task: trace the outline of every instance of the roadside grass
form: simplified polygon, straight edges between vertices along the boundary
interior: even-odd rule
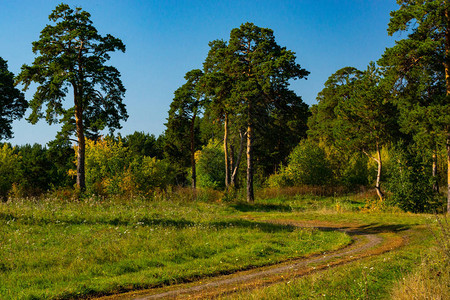
[[[110,199],[93,198],[75,202],[56,199],[19,199],[6,203],[0,203],[0,299],[65,299],[108,294],[196,280],[203,277],[217,275],[269,264],[313,253],[334,250],[350,243],[350,239],[345,233],[320,231],[313,229],[301,229],[290,226],[251,221],[240,218],[245,213],[233,205],[202,201],[208,198],[200,195],[174,194],[151,201],[139,197]],[[275,207],[274,212],[284,211]]]

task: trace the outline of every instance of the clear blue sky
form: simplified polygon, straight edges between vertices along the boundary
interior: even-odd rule
[[[327,78],[338,69],[348,66],[364,69],[370,61],[378,60],[386,47],[391,47],[397,37],[388,37],[386,30],[389,19],[389,12],[398,8],[395,0],[299,0],[291,1],[275,0],[223,1],[205,0],[192,1],[108,0],[69,0],[64,2],[74,7],[79,6],[91,13],[94,25],[102,35],[108,33],[121,39],[127,47],[126,53],[113,54],[110,64],[118,68],[127,91],[124,101],[127,107],[129,118],[120,131],[124,135],[139,131],[160,135],[164,130],[167,114],[174,92],[183,82],[184,73],[194,68],[201,68],[208,51],[208,42],[217,39],[228,40],[230,31],[246,22],[252,22],[256,25],[273,29],[277,43],[297,53],[297,62],[311,73],[306,80],[295,80],[290,87],[309,105],[315,104],[317,95]],[[61,1],[45,0],[1,0],[0,19],[0,56],[8,61],[9,69],[17,76],[22,64],[31,64],[35,58],[30,48],[32,42],[38,40],[40,32],[49,21],[48,16]],[[36,125],[32,125],[23,120],[13,122],[14,139],[7,140],[13,144],[38,143],[44,144],[54,138],[59,126],[49,126],[43,119]],[[27,100],[32,99],[33,89],[26,93]]]

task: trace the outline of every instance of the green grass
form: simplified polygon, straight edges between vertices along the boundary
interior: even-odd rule
[[[230,296],[224,297],[224,299],[390,299],[393,289],[396,288],[397,282],[402,279],[405,275],[415,270],[423,255],[428,252],[427,246],[432,242],[424,233],[419,231],[410,236],[410,240],[411,244],[400,250],[395,250],[379,256],[370,257],[365,259],[348,264],[312,274],[301,278],[293,279],[261,289],[249,291],[241,291]]]
[[[335,223],[345,223],[386,237],[397,235],[408,237],[408,245],[393,251],[256,290],[242,291],[227,297],[234,299],[387,299],[411,289],[416,281],[409,279],[421,274],[423,281],[446,269],[435,267],[424,269],[422,264],[435,265],[438,255],[433,254],[435,241],[428,227],[436,223],[434,215],[401,213],[397,210],[383,211],[366,210],[364,198],[360,196],[328,197],[291,195],[260,199],[253,205],[242,202],[219,203],[204,195],[187,195],[184,191],[149,200],[139,198],[125,199],[88,199],[78,202],[66,202],[53,199],[34,201],[26,200],[0,204],[0,299],[56,299],[99,295],[198,280],[202,278],[270,264],[312,253],[333,250],[349,243],[351,239],[343,233],[296,228],[291,226],[266,223],[272,220],[316,220]],[[433,259],[423,262],[424,257]]]
[[[285,219],[302,221],[307,220],[317,220],[338,223],[347,223],[359,226],[367,232],[371,232],[389,236],[395,234],[403,236],[408,240],[407,245],[396,250],[341,266],[311,274],[303,277],[289,280],[256,290],[243,290],[222,298],[227,299],[390,299],[392,295],[405,294],[403,290],[411,290],[412,282],[402,278],[413,278],[424,272],[422,258],[434,255],[435,240],[430,230],[436,227],[436,220],[434,215],[402,213],[394,209],[389,212],[377,211],[365,211],[361,201],[356,200],[352,197],[326,198],[319,197],[311,198],[299,196],[295,198],[268,199],[260,201],[258,206],[263,207],[281,205],[285,209],[277,210],[270,210],[254,209],[252,213],[253,219],[261,221],[275,219]],[[408,293],[408,299],[419,297],[425,291],[419,290]],[[310,201],[317,201],[313,205],[309,206]],[[425,273],[429,276],[430,271],[426,269]],[[445,285],[449,284],[447,275]],[[436,284],[436,277],[431,284]],[[431,274],[437,275],[438,270]],[[442,264],[439,270],[443,271]],[[423,275],[420,280],[425,280]],[[436,264],[436,258],[432,263]]]
[[[189,202],[177,199],[152,201],[137,198],[108,200],[90,199],[79,202],[65,202],[52,199],[34,201],[26,200],[0,204],[0,299],[28,299],[69,298],[104,294],[194,280],[207,276],[230,273],[234,271],[269,264],[312,253],[336,249],[350,242],[350,238],[343,233],[329,232],[245,220],[239,217],[250,212],[242,210],[242,204],[229,205],[197,201]],[[267,204],[266,214],[286,213],[281,204]],[[252,210],[259,210],[256,204]]]

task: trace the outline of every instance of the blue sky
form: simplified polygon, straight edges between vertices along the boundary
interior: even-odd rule
[[[277,43],[297,53],[297,62],[311,73],[306,80],[292,81],[291,88],[309,105],[315,104],[317,94],[329,76],[342,67],[351,66],[364,69],[370,61],[378,60],[386,47],[391,47],[400,36],[389,37],[386,31],[389,18],[389,12],[398,8],[395,0],[338,0],[256,1],[201,1],[77,0],[64,1],[73,7],[78,6],[89,12],[94,25],[101,34],[110,34],[121,39],[127,47],[126,53],[113,54],[109,63],[120,71],[127,91],[124,101],[130,117],[119,132],[124,135],[139,131],[158,135],[162,133],[174,91],[183,84],[184,73],[195,68],[201,68],[208,51],[208,42],[217,39],[229,40],[229,32],[247,21],[259,26],[273,29]],[[9,70],[17,75],[22,64],[31,64],[34,59],[30,44],[38,39],[40,32],[49,23],[48,16],[61,1],[43,0],[1,0],[0,21],[0,56],[8,62]],[[13,123],[14,138],[7,141],[13,144],[38,143],[44,144],[54,138],[59,126],[49,126],[43,119],[35,126],[22,119]],[[32,98],[33,88],[26,93],[27,100]]]

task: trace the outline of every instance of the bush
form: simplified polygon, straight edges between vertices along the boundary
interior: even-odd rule
[[[202,188],[223,189],[225,186],[225,172],[224,168],[225,164],[224,151],[219,145],[221,145],[218,141],[211,140],[207,145],[203,147],[201,151],[197,151],[196,156],[197,185]]]
[[[101,195],[122,194],[125,192],[122,185],[126,178],[130,174],[126,171],[130,161],[127,149],[123,145],[121,141],[115,141],[109,138],[104,139],[99,139],[98,141],[86,140],[85,164],[86,184],[86,192]]]
[[[416,149],[412,147],[406,147],[399,145],[391,151],[390,167],[388,173],[388,179],[386,187],[389,192],[388,201],[392,204],[397,206],[406,211],[417,212],[428,212],[437,207],[436,196],[433,191],[433,179],[431,175],[431,164],[429,160],[424,160],[424,155],[420,155]]]
[[[140,155],[136,154],[133,156],[131,152],[123,144],[121,140],[115,140],[111,138],[107,138],[96,141],[86,140],[86,154],[85,158],[86,166],[86,184],[87,192],[93,194],[103,196],[112,195],[135,194],[142,193],[146,194],[156,189],[165,189],[167,186],[175,183],[175,173],[174,169],[168,161]]]
[[[135,157],[130,166],[130,170],[132,181],[132,183],[135,183],[138,190],[146,194],[155,189],[166,189],[167,186],[175,184],[176,178],[176,173],[174,167],[166,160],[159,160],[154,157],[147,157],[145,156],[141,157],[137,156],[139,157]]]
[[[12,187],[14,183],[17,183],[20,179],[20,171],[19,167],[20,163],[20,157],[18,154],[14,153],[14,149],[7,144],[3,144],[0,148],[0,201],[5,200]]]
[[[297,186],[302,185],[323,185],[332,182],[333,174],[326,156],[325,150],[316,143],[309,140],[302,140],[294,149],[289,156],[287,167],[281,168],[281,171],[276,174],[271,176],[268,181],[270,186],[274,187],[281,186],[286,186],[293,185]]]
[[[347,187],[364,186],[368,184],[368,179],[369,175],[368,168],[368,160],[367,156],[359,154],[360,153],[355,153],[349,158],[342,171],[339,181],[343,186]]]

